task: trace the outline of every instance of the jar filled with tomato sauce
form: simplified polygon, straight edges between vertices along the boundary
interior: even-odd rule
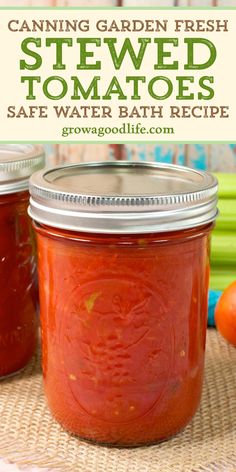
[[[38,249],[44,383],[49,406],[55,418],[69,431],[86,440],[116,446],[135,446],[155,443],[176,434],[190,421],[198,408],[202,388],[207,317],[210,237],[217,211],[217,181],[210,174],[178,166],[120,161],[114,162],[81,164],[41,171],[32,176],[30,187],[31,196],[30,213],[37,233]]]
[[[35,243],[31,221],[28,215],[27,210],[29,203],[29,177],[33,172],[42,168],[44,161],[44,152],[42,146],[20,145],[12,145],[0,145],[0,377],[8,376],[22,369],[30,360],[35,350],[37,338],[37,330],[38,326],[36,314],[37,294],[36,257]]]

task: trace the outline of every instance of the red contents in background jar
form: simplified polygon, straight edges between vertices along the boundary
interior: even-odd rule
[[[37,338],[37,320],[36,316],[37,294],[37,285],[35,244],[31,222],[27,214],[27,209],[29,202],[29,193],[26,191],[4,195],[0,195],[0,311],[0,376],[5,376],[17,371],[24,367],[33,355],[36,346]]]
[[[193,229],[166,233],[137,235],[97,235],[78,233],[37,225],[43,352],[43,370],[48,403],[54,415],[66,429],[84,438],[103,443],[129,446],[156,442],[174,434],[183,428],[193,416],[199,404],[203,377],[209,270],[209,236],[212,228],[211,224]]]

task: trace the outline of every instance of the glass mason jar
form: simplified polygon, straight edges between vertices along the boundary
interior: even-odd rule
[[[0,145],[0,297],[1,301],[0,306],[0,378],[12,374],[23,368],[31,358],[35,350],[37,337],[37,322],[36,313],[37,291],[36,260],[36,252],[31,221],[27,213],[29,202],[28,184],[31,173],[41,168],[44,163],[44,152],[42,146],[14,145],[8,145]]]
[[[57,420],[69,431],[91,441],[118,446],[132,446],[155,443],[171,436],[181,430],[191,419],[199,404],[202,387],[207,316],[210,235],[217,212],[217,181],[209,174],[182,167],[147,163],[121,162],[83,164],[52,169],[33,174],[30,185],[31,199],[30,213],[37,231],[43,356],[43,370],[46,394],[51,411]]]

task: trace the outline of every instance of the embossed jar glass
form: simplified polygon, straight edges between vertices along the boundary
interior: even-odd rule
[[[18,145],[10,145],[0,145],[0,301],[0,377],[10,375],[24,367],[32,357],[36,346],[37,332],[36,304],[37,298],[36,252],[31,221],[27,213],[29,202],[29,195],[28,188],[30,175],[35,171],[40,169],[44,163],[44,152],[42,146]]]
[[[210,235],[217,212],[217,182],[212,175],[182,167],[144,163],[113,162],[84,164],[38,172],[32,176],[30,187],[31,196],[30,211],[37,232],[43,356],[43,370],[46,394],[52,414],[66,429],[88,440],[116,446],[132,446],[155,443],[176,433],[188,423],[198,407],[202,388],[207,312]]]

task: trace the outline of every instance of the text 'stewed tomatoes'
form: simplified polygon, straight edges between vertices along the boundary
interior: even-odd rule
[[[215,317],[216,325],[219,331],[222,335],[227,340],[236,347],[236,280],[226,289],[219,300],[216,308]]]

